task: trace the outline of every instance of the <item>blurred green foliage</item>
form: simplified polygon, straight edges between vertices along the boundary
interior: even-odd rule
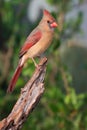
[[[36,108],[29,117],[27,121],[24,125],[22,129],[23,130],[29,130],[27,129],[36,130],[59,130],[57,129],[66,130],[86,130],[87,126],[87,116],[86,106],[87,94],[81,93],[77,95],[74,88],[72,86],[72,77],[68,71],[68,69],[61,61],[59,49],[63,41],[66,41],[74,35],[80,31],[80,27],[82,20],[82,16],[83,16],[81,12],[78,13],[77,17],[73,18],[68,21],[65,20],[65,18],[66,14],[74,8],[74,0],[66,0],[68,1],[62,0],[47,0],[48,3],[55,6],[56,12],[52,12],[53,14],[56,18],[59,24],[59,29],[55,30],[55,34],[52,46],[49,48],[47,52],[48,62],[47,70],[45,82],[45,92],[40,102]],[[0,120],[7,116],[10,112],[18,97],[20,92],[20,87],[22,86],[23,87],[25,83],[29,80],[32,75],[34,70],[34,66],[31,60],[27,63],[16,85],[16,89],[14,91],[11,95],[5,93],[10,80],[16,67],[17,66],[19,49],[25,40],[30,31],[36,26],[37,22],[35,23],[31,23],[27,18],[27,11],[28,5],[30,1],[28,0],[22,1],[24,0],[0,0],[0,87],[1,85],[0,92]],[[80,3],[82,1],[79,1],[79,5]]]

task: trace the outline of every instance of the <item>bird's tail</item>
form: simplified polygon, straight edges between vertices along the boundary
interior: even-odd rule
[[[14,88],[19,76],[20,76],[21,70],[22,72],[23,64],[21,67],[20,64],[19,64],[15,71],[13,76],[8,87],[7,91],[8,93],[13,91]]]

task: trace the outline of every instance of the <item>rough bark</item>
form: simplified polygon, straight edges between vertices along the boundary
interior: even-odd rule
[[[18,130],[22,128],[23,124],[24,123],[31,112],[36,106],[40,99],[44,91],[44,81],[46,69],[47,58],[42,58],[39,64],[39,65],[38,69],[37,67],[32,77],[27,83],[24,87],[24,88],[21,89],[21,93],[18,99],[11,112],[8,116],[9,117],[4,118],[1,122],[0,120],[0,130]]]

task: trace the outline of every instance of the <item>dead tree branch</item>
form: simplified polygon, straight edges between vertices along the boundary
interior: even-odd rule
[[[25,87],[21,89],[21,93],[19,98],[8,117],[4,119],[0,122],[0,130],[17,130],[21,129],[23,124],[26,120],[30,113],[36,106],[36,105],[39,101],[44,91],[44,80],[46,69],[47,58],[43,58],[43,60],[42,58],[39,64],[39,68],[36,68],[36,69],[32,77],[25,86]]]

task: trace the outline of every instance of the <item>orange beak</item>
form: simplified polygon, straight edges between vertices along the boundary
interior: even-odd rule
[[[54,28],[55,28],[59,25],[55,22],[54,22],[49,25]]]

